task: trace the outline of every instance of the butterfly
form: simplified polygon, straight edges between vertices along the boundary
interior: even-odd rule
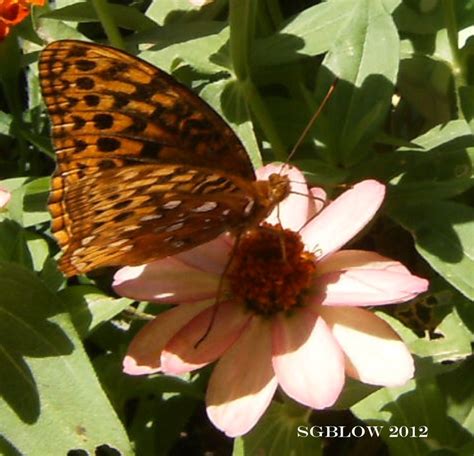
[[[39,74],[42,93],[52,123],[52,137],[57,159],[57,166],[52,178],[48,207],[52,217],[51,230],[62,250],[59,267],[66,276],[82,274],[102,266],[140,265],[187,250],[209,241],[226,231],[238,235],[258,225],[290,192],[288,177],[274,173],[266,181],[257,181],[251,162],[242,144],[230,127],[213,109],[189,89],[161,70],[141,59],[108,46],[72,40],[60,40],[50,44],[40,53]]]

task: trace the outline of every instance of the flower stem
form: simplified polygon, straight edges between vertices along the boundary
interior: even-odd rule
[[[121,49],[125,49],[125,45],[119,30],[111,14],[109,9],[107,0],[91,0],[98,17],[106,34],[110,44],[115,47]]]

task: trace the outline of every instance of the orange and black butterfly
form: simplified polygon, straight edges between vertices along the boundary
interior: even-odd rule
[[[51,42],[41,53],[39,68],[42,92],[52,123],[52,137],[57,156],[57,168],[53,176],[49,207],[52,217],[52,231],[63,251],[59,266],[66,276],[81,274],[102,266],[142,264],[189,249],[210,240],[227,231],[239,234],[259,224],[290,191],[288,177],[272,174],[267,181],[257,181],[249,158],[239,139],[221,117],[194,93],[161,70],[138,58],[110,47],[72,40]]]

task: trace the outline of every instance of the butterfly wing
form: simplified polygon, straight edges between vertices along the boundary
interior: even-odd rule
[[[52,229],[64,252],[60,262],[61,269],[68,276],[86,272],[101,266],[120,265],[137,265],[180,252],[213,239],[223,232],[242,226],[246,217],[251,215],[256,198],[253,194],[253,187],[239,178],[230,178],[205,169],[185,167],[181,165],[158,166],[154,165],[140,165],[133,167],[108,170],[99,175],[92,165],[80,181],[70,183],[66,195],[62,187],[63,179],[54,179],[50,202],[50,208],[53,218]],[[64,211],[63,204],[69,209]]]
[[[52,136],[58,159],[58,173],[78,166],[89,158],[103,159],[103,167],[126,165],[130,166],[141,163],[182,164],[200,166],[252,180],[256,178],[247,154],[240,141],[222,118],[208,105],[195,94],[163,71],[138,58],[116,49],[101,45],[71,40],[64,40],[51,43],[42,51],[39,62],[39,72],[42,91],[52,122]]]
[[[237,226],[251,194],[255,175],[249,159],[240,141],[218,114],[191,91],[160,70],[142,60],[110,47],[70,40],[52,42],[41,53],[39,67],[42,92],[52,121],[52,137],[57,156],[57,168],[53,177],[49,208],[53,217],[52,230],[64,253],[60,263],[61,269],[68,275],[85,272],[100,266],[143,263],[190,248],[211,239],[227,229]],[[170,186],[185,182],[192,175],[190,184],[170,192]],[[212,181],[221,183],[214,190],[204,194],[204,188],[212,188]],[[215,205],[219,208],[204,215],[204,209]],[[180,200],[181,208],[165,209]],[[229,182],[236,187],[232,193],[227,188]]]

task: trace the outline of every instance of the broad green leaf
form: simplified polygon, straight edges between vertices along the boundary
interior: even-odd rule
[[[304,56],[314,56],[328,51],[354,13],[354,8],[359,7],[349,0],[335,0],[324,2],[304,10],[289,21],[278,33],[257,41],[253,50],[252,62],[255,66],[274,65],[292,62]]]
[[[8,206],[8,213],[13,220],[25,227],[29,227],[50,220],[50,216],[46,209],[49,190],[50,177],[48,176],[28,181],[27,177],[9,179],[2,181],[2,187],[7,189],[12,192],[12,197]]]
[[[28,235],[26,230],[12,220],[4,219],[6,220],[0,221],[0,261],[7,261],[21,264],[28,268],[33,268],[33,263],[30,251],[27,244],[27,239]]]
[[[197,71],[206,74],[211,74],[227,70],[222,67],[220,53],[222,49],[227,42],[229,37],[229,27],[223,29],[219,26],[215,30],[222,30],[217,33],[168,45],[165,40],[164,44],[166,47],[162,49],[160,45],[154,47],[143,51],[139,56],[170,74],[177,66],[184,64],[189,65]]]
[[[25,184],[23,188],[24,193],[23,202],[24,211],[23,216],[23,226],[28,227],[48,221],[52,218],[47,210],[47,199],[49,195],[50,183],[50,177],[46,175],[46,177],[35,179]]]
[[[147,11],[146,15],[155,21],[160,24],[164,23],[168,16],[174,15],[178,12],[186,12],[191,11],[197,9],[187,0],[161,0],[157,1],[152,1]]]
[[[312,455],[316,456],[322,454],[322,440],[307,435],[304,437],[299,436],[298,430],[299,426],[305,429],[309,429],[312,425],[309,421],[309,410],[301,406],[291,403],[287,403],[281,404],[273,402],[265,414],[251,432],[242,437],[244,450],[244,454],[249,456],[258,454],[260,452],[268,456],[293,455]]]
[[[47,242],[44,237],[37,233],[25,230],[26,236],[25,236],[27,245],[29,250],[32,261],[32,266],[35,271],[41,271],[43,268],[46,261],[49,256],[49,247]]]
[[[463,193],[473,187],[474,183],[474,178],[467,179],[452,179],[445,181],[421,181],[418,183],[413,182],[401,183],[393,188],[390,194],[390,204],[404,205],[408,200],[410,204],[428,203],[437,200],[447,199]]]
[[[93,454],[96,447],[106,444],[124,454],[132,454],[126,435],[97,379],[78,337],[57,296],[49,291],[33,274],[12,263],[0,263],[0,288],[2,296],[0,307],[2,313],[0,333],[2,344],[2,375],[0,385],[3,397],[0,409],[0,432],[23,454],[33,455],[66,454],[73,449],[82,449]]]
[[[110,3],[106,6],[108,11],[117,25],[126,29],[136,31],[144,31],[158,27],[155,22],[133,7]],[[96,10],[87,2],[78,2],[41,15],[46,18],[72,22],[99,22]]]
[[[458,443],[465,442],[465,435],[466,431],[472,435],[474,432],[474,375],[473,377],[474,367],[472,358],[461,364],[458,368],[439,377],[438,382],[441,391],[447,402],[447,413],[449,417],[461,426],[458,436],[454,437],[454,442]]]
[[[133,301],[127,298],[122,298],[116,299],[105,294],[93,286],[81,285],[68,287],[60,292],[59,296],[65,304],[70,314],[76,329],[82,338],[83,338],[93,331],[101,324],[109,320],[131,305]]]
[[[474,137],[467,123],[463,120],[453,120],[444,124],[437,125],[425,133],[411,141],[413,146],[403,147],[396,149],[401,152],[410,150],[427,152],[436,150],[443,148],[442,150],[449,150],[454,147],[461,148],[465,148],[470,146],[474,146]]]
[[[403,43],[398,82],[398,87],[404,101],[408,103],[425,118],[426,126],[429,127],[441,123],[445,123],[452,119],[452,83],[453,71],[452,56],[447,35],[445,30],[441,30],[436,36],[435,45],[432,39],[424,39],[413,42],[406,39]]]
[[[417,250],[431,266],[437,272],[469,299],[474,299],[474,284],[472,279],[474,275],[474,209],[459,203],[439,201],[429,203],[398,208],[390,213],[394,218],[414,236]]]
[[[376,313],[385,320],[393,327],[402,338],[414,355],[425,358],[429,358],[433,363],[450,362],[461,360],[469,357],[472,351],[471,346],[472,338],[469,329],[464,325],[456,312],[454,312],[446,316],[436,329],[435,332],[439,337],[432,340],[428,338],[418,338],[410,330],[405,327],[397,320],[382,312]]]
[[[75,39],[85,41],[90,41],[86,36],[78,31],[73,27],[62,21],[54,19],[43,18],[39,18],[36,25],[36,29],[39,35],[44,39],[49,42],[62,39]]]
[[[399,53],[399,38],[391,16],[387,12],[380,0],[364,0],[359,2],[344,25],[323,62],[324,68],[320,71],[317,98],[321,101],[336,76],[339,80],[330,101],[319,118],[316,127],[322,142],[328,149],[328,155],[334,163],[348,167],[355,165],[369,154],[368,146],[380,127],[387,113],[398,71]]]
[[[456,120],[435,127],[411,141],[410,145],[400,147],[392,153],[379,154],[371,162],[363,162],[356,172],[358,178],[363,178],[369,175],[385,181],[390,180],[394,186],[389,195],[390,204],[398,201],[402,204],[411,201],[410,191],[419,192],[420,199],[424,199],[430,187],[442,198],[462,192],[470,186],[470,179],[472,175],[472,160],[471,156],[474,152],[474,138],[466,122],[461,120]],[[434,193],[432,200],[437,199]]]
[[[425,379],[410,382],[404,386],[396,388],[383,388],[377,391],[350,409],[359,419],[371,424],[383,424],[381,435],[390,450],[390,454],[397,455],[407,454],[412,455],[421,455],[428,454],[431,448],[452,448],[459,433],[459,426],[447,417],[445,398],[434,379]],[[406,438],[400,435],[402,429],[407,432]],[[468,436],[464,433],[463,442]]]

